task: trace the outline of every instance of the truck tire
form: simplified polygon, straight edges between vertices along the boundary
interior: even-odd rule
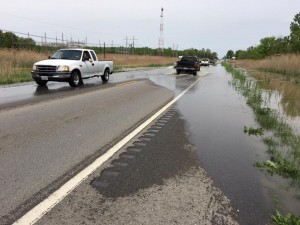
[[[177,68],[176,73],[179,75],[181,71],[178,69]]]
[[[69,84],[71,87],[78,87],[80,85],[81,81],[81,76],[79,71],[76,70],[72,72],[70,77]]]
[[[46,85],[48,81],[42,80],[35,80],[38,85],[41,86],[46,86]]]
[[[107,69],[103,72],[105,73],[101,76],[101,78],[103,82],[107,82],[109,79],[109,69]]]
[[[193,74],[193,76],[196,76],[197,75],[197,71],[194,71]]]

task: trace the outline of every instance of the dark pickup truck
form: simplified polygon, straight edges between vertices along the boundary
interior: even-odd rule
[[[201,70],[200,69],[200,64],[199,59],[195,56],[183,56],[180,60],[176,62],[174,68],[176,69],[176,73],[178,74],[183,73],[187,73],[195,75],[197,75],[197,71]]]

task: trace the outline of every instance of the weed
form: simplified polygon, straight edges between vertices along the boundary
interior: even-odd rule
[[[276,174],[281,176],[285,178],[291,178],[294,180],[296,180],[300,178],[300,172],[298,166],[294,163],[283,156],[281,153],[277,151],[278,152],[274,152],[272,158],[271,156],[271,160],[268,160],[264,162],[256,162],[255,161],[254,166],[259,168],[263,171],[271,175]]]
[[[249,128],[246,126],[244,126],[244,133],[248,133],[248,135],[253,135],[258,136],[258,135],[262,136],[264,133],[264,132],[263,128],[257,128],[249,127]]]
[[[288,214],[284,216],[282,215],[277,211],[276,211],[275,215],[272,216],[272,222],[276,225],[300,225],[300,217],[297,217],[291,214]]]

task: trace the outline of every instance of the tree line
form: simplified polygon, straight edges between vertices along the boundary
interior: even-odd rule
[[[177,50],[170,48],[165,48],[162,53],[159,49],[155,49],[147,47],[131,47],[127,48],[122,46],[116,47],[105,46],[107,47],[101,46],[90,46],[95,52],[99,54],[106,53],[129,54],[142,55],[159,55],[171,57],[176,57],[184,55],[188,55],[197,56],[200,58],[204,58],[217,59],[218,57],[217,53],[213,52],[209,49],[204,49],[198,50],[193,48],[184,50]],[[58,45],[52,44],[54,45],[39,45],[31,38],[27,38],[19,37],[11,32],[4,32],[0,30],[0,48],[29,49],[34,51],[43,52],[53,52],[60,48],[67,47],[67,45],[58,44]],[[86,48],[89,48],[87,45]]]
[[[261,59],[267,56],[278,54],[295,53],[300,53],[300,12],[295,15],[293,20],[290,25],[290,35],[282,37],[276,37],[272,36],[261,39],[259,45],[255,46],[251,46],[245,50],[237,50],[236,52],[229,50],[226,55],[227,60],[233,57],[237,59]]]

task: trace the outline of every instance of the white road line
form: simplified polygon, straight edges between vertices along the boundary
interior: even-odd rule
[[[21,225],[29,224],[33,224],[37,222],[44,215],[48,212],[56,205],[61,201],[79,185],[91,174],[99,167],[116,153],[120,149],[153,121],[157,118],[173,104],[177,101],[198,82],[201,77],[197,77],[199,78],[184,91],[162,108],[156,113],[127,136],[110,149],[103,155],[96,159],[93,163],[88,166],[67,182],[43,201],[37,205],[14,223],[16,225],[23,224]]]

